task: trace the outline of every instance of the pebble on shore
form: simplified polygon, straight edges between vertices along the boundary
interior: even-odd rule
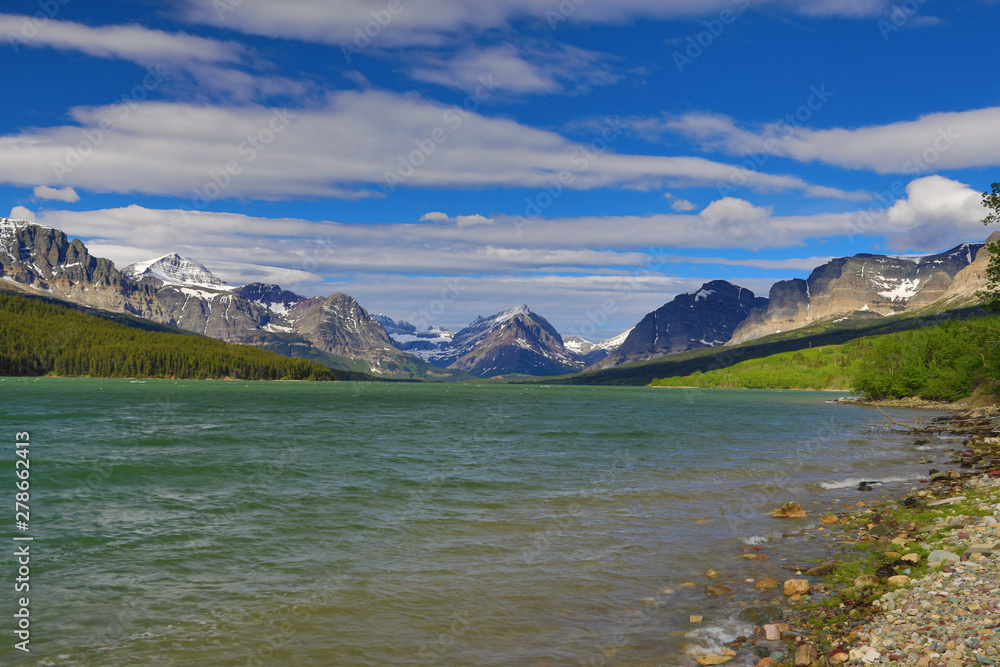
[[[960,667],[1000,665],[1000,501],[1000,479],[984,475],[966,482],[980,494],[980,504],[968,510],[969,516],[942,516],[923,530],[925,535],[937,534],[939,542],[934,545],[924,543],[931,572],[918,580],[902,574],[886,577],[884,582],[876,575],[861,575],[852,582],[859,588],[885,586],[889,589],[873,603],[874,613],[843,637],[844,645],[824,656],[814,656],[800,644],[793,660],[794,665],[823,665],[922,667]],[[919,561],[919,554],[910,553],[898,558],[903,565]],[[764,628],[762,633],[767,639],[776,636]],[[938,503],[932,507],[949,507],[955,503]]]
[[[856,620],[817,630],[815,636],[791,618],[788,623],[770,622],[757,626],[757,636],[733,642],[745,664],[760,667],[828,667],[833,666],[962,667],[1000,665],[1000,469],[1000,452],[967,449],[955,451],[955,459],[965,469],[986,459],[978,471],[936,473],[930,484],[899,503],[904,507],[926,508],[919,519],[915,513],[906,525],[879,520],[865,524],[865,517],[872,515],[874,519],[887,509],[878,503],[855,503],[855,513],[822,516],[820,524],[856,525],[858,537],[841,543],[862,542],[885,545],[877,549],[891,565],[856,577],[850,590],[881,592],[868,607],[871,613],[849,614]],[[807,580],[788,579],[783,587],[774,579],[763,579],[753,587],[762,592],[780,588],[793,607],[804,604],[799,588],[824,590],[824,584],[813,585]],[[963,443],[964,447],[1000,446],[1000,437],[983,437],[984,430]],[[806,515],[796,503],[788,503],[771,514],[777,518]],[[923,573],[922,554],[926,554],[927,575],[912,574],[910,567],[918,566]],[[803,623],[811,607],[801,609]]]

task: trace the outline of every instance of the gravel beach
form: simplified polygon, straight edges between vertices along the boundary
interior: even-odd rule
[[[1000,436],[1000,419],[992,409],[937,419],[933,431],[966,436],[944,469],[932,470],[902,498],[857,504],[854,508],[819,518],[822,532],[829,541],[829,560],[820,565],[782,568],[796,572],[773,573],[771,597],[758,599],[761,610],[775,610],[774,618],[760,620],[750,635],[738,639],[714,655],[699,656],[696,663],[706,665],[730,663],[744,667],[810,667],[840,665],[889,665],[923,667],[953,667],[1000,664]]]
[[[971,508],[984,514],[967,516],[960,514],[940,518],[923,529],[932,528],[939,537],[938,548],[930,551],[928,561],[935,567],[934,571],[895,590],[884,593],[873,605],[877,611],[848,638],[848,665],[913,665],[919,667],[955,667],[980,664],[991,665],[1000,660],[1000,479],[985,476],[967,482],[965,492],[978,494],[979,500],[971,504]]]

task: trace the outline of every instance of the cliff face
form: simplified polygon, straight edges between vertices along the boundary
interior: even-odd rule
[[[75,238],[71,243],[63,232],[51,228],[19,221],[0,219],[0,279],[7,281],[9,288],[27,292],[46,292],[92,307],[121,310],[128,303],[141,304],[152,296],[151,290],[127,282],[109,260],[91,256],[82,242]]]
[[[727,344],[737,344],[771,334],[803,327],[815,321],[833,319],[861,312],[882,316],[916,310],[939,301],[948,295],[960,273],[974,263],[984,244],[964,244],[943,253],[924,257],[910,258],[865,254],[835,259],[815,269],[807,280],[796,279],[781,281],[772,286],[767,306],[753,310],[736,330]],[[962,283],[976,282],[973,272],[962,278]]]
[[[978,291],[984,290],[987,286],[986,270],[992,255],[986,246],[976,254],[973,262],[957,274],[940,299],[948,305],[958,306],[975,298]],[[1000,232],[995,232],[987,239],[986,244],[1000,243]]]

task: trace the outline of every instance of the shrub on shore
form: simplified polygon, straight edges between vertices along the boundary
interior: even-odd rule
[[[931,400],[955,400],[968,396],[977,388],[990,393],[995,392],[1000,371],[1000,318],[991,317],[966,321],[947,321],[931,327],[873,338],[858,366],[853,382],[854,389],[873,399],[916,397]]]

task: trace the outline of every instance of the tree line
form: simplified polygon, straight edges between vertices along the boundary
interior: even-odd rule
[[[232,344],[191,334],[146,330],[82,312],[76,308],[50,303],[38,298],[0,292],[0,376],[40,376],[44,375],[125,378],[230,378],[250,380],[337,380],[332,370],[315,361],[290,358],[252,346]]]

